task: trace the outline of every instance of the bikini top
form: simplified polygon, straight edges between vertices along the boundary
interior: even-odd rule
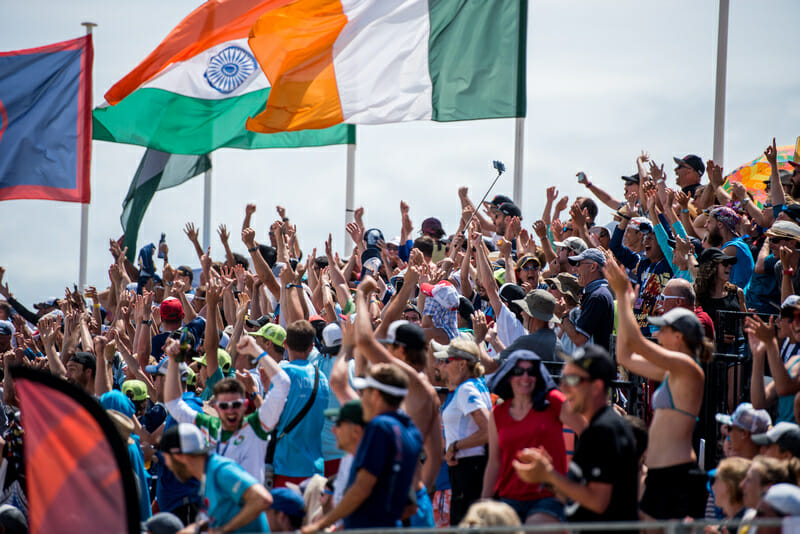
[[[676,411],[692,418],[698,423],[699,418],[690,412],[680,409],[675,406],[668,382],[669,374],[667,373],[663,381],[652,395],[652,406],[654,410],[659,409],[668,409]]]

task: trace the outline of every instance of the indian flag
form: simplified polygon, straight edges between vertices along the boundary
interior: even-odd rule
[[[355,143],[354,127],[340,126],[329,129],[268,135],[247,131],[245,125],[247,118],[264,109],[271,88],[248,45],[247,39],[252,26],[261,15],[286,4],[288,0],[209,0],[189,15],[133,70],[111,88],[105,95],[106,104],[93,111],[93,139],[140,145],[175,154],[205,154],[222,147],[251,149],[260,148],[282,148]]]
[[[525,55],[527,0],[293,0],[262,14],[253,27],[249,44],[272,86],[265,110],[247,122],[247,129],[266,133],[324,128],[343,123],[374,124],[419,120],[451,121],[525,116]]]

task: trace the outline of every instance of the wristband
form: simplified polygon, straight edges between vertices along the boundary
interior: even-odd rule
[[[454,441],[452,445],[454,453],[458,451],[458,445],[457,447],[458,441],[457,439],[456,441]]]
[[[248,248],[248,252],[254,252],[258,250],[258,246],[255,246],[251,248]]]
[[[586,183],[585,181],[585,185],[587,188],[591,188],[593,184],[592,183],[587,181]]]
[[[297,288],[301,288],[303,286],[300,284],[296,284],[288,283],[285,285],[285,289]]]
[[[681,209],[681,213],[687,214],[691,211],[688,209]]]
[[[790,269],[783,269],[783,275],[786,275],[793,276],[795,271],[794,270],[793,268],[788,268]]]
[[[287,217],[283,218],[282,219],[283,222],[288,222],[289,220],[289,218]]]
[[[148,320],[144,320],[140,322],[140,324],[145,325],[152,325],[152,319]]]
[[[257,365],[261,359],[268,355],[267,351],[263,351],[254,361],[254,364]]]

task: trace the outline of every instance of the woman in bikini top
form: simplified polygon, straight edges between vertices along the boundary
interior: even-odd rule
[[[653,396],[654,415],[649,430],[647,457],[648,476],[644,496],[639,508],[654,518],[682,517],[680,513],[694,516],[697,502],[703,500],[704,486],[696,476],[698,460],[692,447],[692,433],[702,404],[705,377],[700,362],[712,359],[713,345],[705,338],[703,326],[692,310],[677,307],[658,317],[649,317],[648,322],[660,328],[655,334],[657,343],[648,340],[642,335],[632,311],[635,294],[625,273],[612,258],[608,258],[605,271],[610,286],[616,295],[619,320],[616,346],[618,363],[633,373],[662,383]],[[662,492],[658,501],[671,501],[663,492],[676,486],[686,494],[693,494],[690,502],[672,503],[668,506],[653,505],[656,499],[648,499],[648,493]],[[698,508],[701,515],[703,502]]]

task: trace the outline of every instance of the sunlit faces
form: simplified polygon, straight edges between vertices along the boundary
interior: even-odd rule
[[[563,370],[560,382],[560,387],[566,398],[570,410],[574,413],[583,413],[586,409],[588,405],[588,397],[590,392],[591,380],[589,375],[581,368],[571,363],[567,363]]]
[[[228,431],[234,431],[238,429],[245,414],[246,406],[246,401],[237,393],[232,392],[228,393],[222,393],[218,395],[215,401],[215,405],[221,421],[223,430]]]
[[[517,362],[516,366],[509,371],[509,381],[514,397],[521,397],[530,396],[535,389],[536,383],[537,370],[533,362],[521,360]]]
[[[575,270],[574,274],[578,276],[578,282],[581,287],[585,287],[589,283],[595,279],[597,271],[600,267],[598,264],[590,260],[582,260],[575,265]]]

